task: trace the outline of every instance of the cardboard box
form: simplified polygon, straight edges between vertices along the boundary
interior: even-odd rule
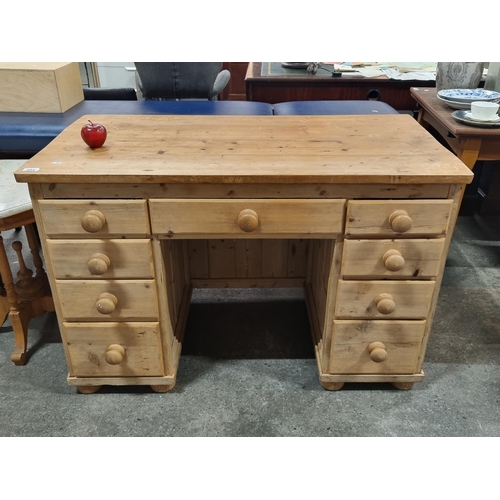
[[[64,112],[84,100],[79,65],[75,62],[36,62],[17,63],[0,63],[0,112],[60,113]]]

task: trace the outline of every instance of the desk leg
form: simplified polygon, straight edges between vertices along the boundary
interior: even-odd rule
[[[464,141],[460,141],[458,154],[457,155],[460,160],[469,168],[472,170],[478,158],[481,146],[481,138],[469,138]]]

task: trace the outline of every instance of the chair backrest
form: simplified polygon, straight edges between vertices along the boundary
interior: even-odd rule
[[[210,99],[216,79],[223,64],[219,62],[134,62],[139,78],[141,91],[145,99]]]
[[[84,99],[87,100],[137,100],[137,94],[134,88],[83,88]]]

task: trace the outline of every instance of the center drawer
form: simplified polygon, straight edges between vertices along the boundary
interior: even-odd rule
[[[244,200],[173,200],[155,199],[149,201],[152,233],[171,238],[180,237],[200,237],[204,236],[242,238],[270,236],[326,237],[341,233],[343,229],[345,200],[288,200]]]

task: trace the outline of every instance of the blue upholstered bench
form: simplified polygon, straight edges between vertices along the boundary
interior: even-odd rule
[[[379,114],[399,114],[396,110],[386,103],[378,101],[360,100],[333,100],[331,101],[298,101],[278,103],[273,105],[273,111],[274,115],[356,115]]]
[[[42,149],[50,142],[64,129],[83,115],[116,114],[164,114],[187,115],[273,115],[273,108],[271,104],[247,101],[115,101],[89,100],[81,102],[63,113],[0,113],[0,153],[19,153],[28,155],[36,153]]]

